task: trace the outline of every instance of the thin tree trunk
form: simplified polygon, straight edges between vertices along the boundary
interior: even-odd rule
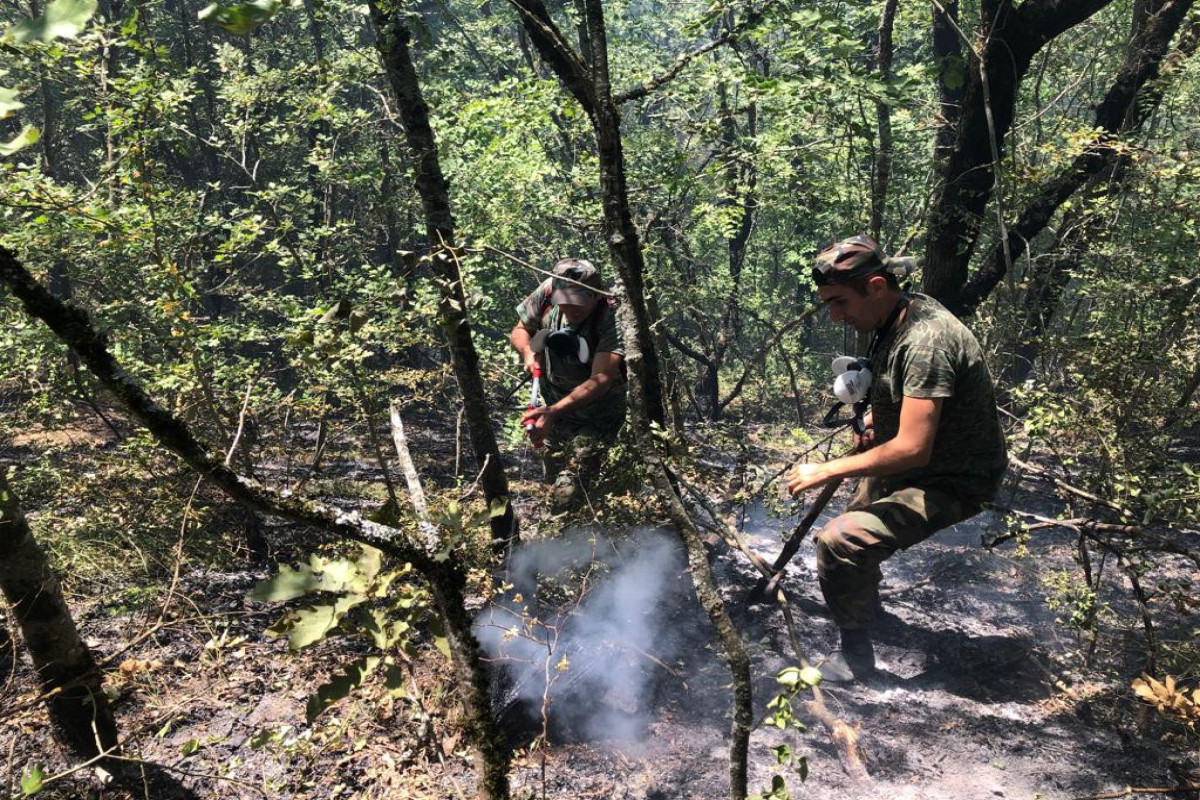
[[[4,469],[0,469],[0,589],[13,608],[14,615],[48,701],[48,710],[55,738],[75,756],[86,760],[117,749],[118,730],[110,707],[101,689],[102,676],[86,644],[82,641],[62,594],[58,580],[45,555],[34,538],[17,500],[8,484]]]
[[[625,328],[627,356],[631,377],[629,398],[633,432],[639,444],[650,478],[684,541],[697,594],[716,630],[731,673],[733,688],[729,774],[731,799],[744,800],[747,794],[747,760],[749,735],[753,720],[749,660],[745,646],[728,615],[715,584],[701,538],[676,491],[652,433],[652,423],[662,424],[664,411],[658,365],[643,288],[644,258],[630,211],[620,131],[620,114],[613,98],[609,76],[606,28],[601,0],[584,0],[593,60],[587,65],[550,17],[541,0],[510,0],[520,13],[534,46],[590,117],[596,135],[606,236],[620,278],[615,287],[619,300],[618,310]]]
[[[492,537],[497,548],[503,548],[519,539],[517,522],[509,496],[508,483],[491,423],[491,418],[479,369],[479,361],[466,311],[467,301],[455,250],[455,225],[451,210],[448,184],[441,170],[435,137],[429,119],[429,110],[423,97],[409,50],[411,34],[400,8],[384,9],[383,0],[372,0],[369,4],[378,47],[396,100],[415,172],[415,184],[422,201],[433,268],[441,284],[440,322],[447,343],[464,408],[472,447],[481,474],[480,485],[491,508],[500,512],[491,518]]]
[[[876,115],[878,134],[878,145],[873,174],[870,228],[872,237],[879,241],[883,227],[893,158],[893,140],[890,107],[886,102],[876,101]],[[879,39],[876,66],[884,83],[890,80],[894,50],[893,41],[893,28],[898,0],[886,0],[879,28]]]

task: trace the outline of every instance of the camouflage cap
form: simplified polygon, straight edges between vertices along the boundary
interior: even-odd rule
[[[872,275],[888,273],[901,280],[915,270],[915,259],[903,257],[886,257],[878,244],[872,237],[860,234],[840,241],[822,251],[817,257],[812,273],[813,282],[818,286],[849,283]]]
[[[813,280],[818,286],[849,282],[858,278],[882,271],[884,260],[882,250],[874,239],[865,235],[857,235],[838,242],[822,251],[817,257],[812,273]]]
[[[584,305],[592,301],[598,294],[590,289],[603,290],[604,285],[599,271],[589,260],[577,258],[567,258],[561,260],[554,266],[551,301],[557,305]]]

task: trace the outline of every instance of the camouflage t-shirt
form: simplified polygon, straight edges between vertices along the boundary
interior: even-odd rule
[[[913,294],[903,320],[888,332],[872,358],[873,383],[869,393],[878,443],[897,436],[902,398],[944,398],[931,458],[927,465],[880,479],[886,493],[908,486],[939,488],[977,502],[991,500],[1007,465],[1007,451],[996,408],[994,383],[980,347],[972,333],[935,299],[921,294]]]
[[[552,279],[548,279],[516,307],[521,322],[532,335],[543,329],[554,331],[567,328],[588,341],[589,357],[585,363],[573,358],[559,356],[548,349],[541,354],[545,374],[542,381],[542,390],[545,401],[550,404],[562,399],[591,376],[595,352],[609,352],[624,356],[624,349],[619,335],[615,311],[603,298],[589,317],[577,325],[571,325],[558,307],[549,301]],[[613,422],[619,425],[625,414],[625,384],[621,383],[612,388],[595,403],[572,414],[578,421]]]

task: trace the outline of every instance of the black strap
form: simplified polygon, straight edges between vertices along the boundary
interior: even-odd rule
[[[902,293],[901,297],[881,327],[877,329],[867,350],[866,358],[871,361],[884,340],[888,336],[903,310],[910,304],[911,298],[907,293]]]

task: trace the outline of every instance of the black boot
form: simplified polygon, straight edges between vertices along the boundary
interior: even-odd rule
[[[829,682],[841,683],[865,679],[875,674],[874,652],[869,630],[859,630],[841,629],[841,646],[839,650],[831,654],[819,668],[824,680]]]

